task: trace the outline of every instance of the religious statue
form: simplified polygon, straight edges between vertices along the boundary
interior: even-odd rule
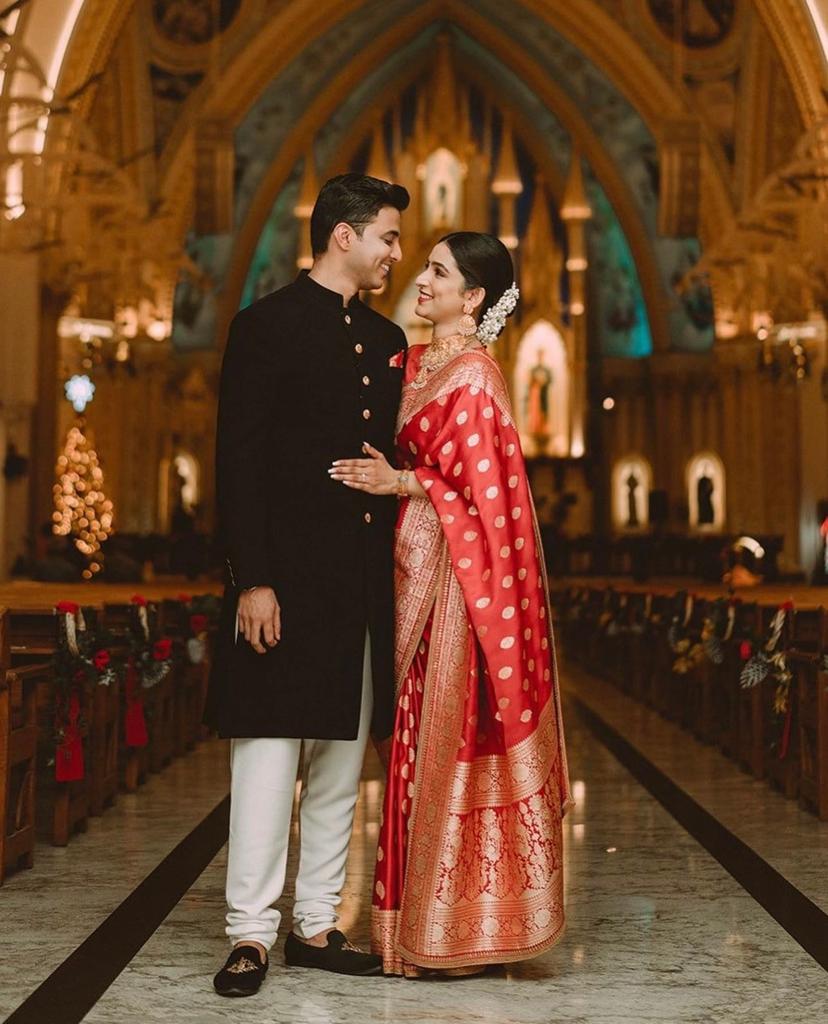
[[[536,442],[539,449],[543,449],[550,435],[550,423],[549,419],[550,407],[549,397],[553,379],[552,371],[545,362],[544,349],[538,349],[537,362],[529,372],[529,381],[525,403],[525,417],[528,432]]]
[[[433,152],[426,162],[426,175],[425,192],[426,212],[429,229],[445,229],[456,225],[460,211],[460,195],[462,172],[460,163],[456,155],[444,147]]]
[[[712,467],[706,462],[701,465],[701,474],[697,480],[696,486],[697,494],[697,525],[712,525],[715,521],[715,512],[713,502],[713,497],[715,486],[712,476]]]
[[[639,527],[640,523],[638,515],[638,510],[637,497],[636,493],[640,486],[640,482],[634,470],[631,469],[629,474],[625,481],[627,488],[628,513],[627,526],[631,528]]]

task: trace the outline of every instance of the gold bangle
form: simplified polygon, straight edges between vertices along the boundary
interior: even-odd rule
[[[397,483],[397,495],[401,497],[403,496],[407,496],[408,492],[408,482],[410,474],[408,470],[403,470],[398,474]]]

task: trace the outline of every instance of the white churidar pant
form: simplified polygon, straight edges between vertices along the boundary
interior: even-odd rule
[[[232,943],[255,941],[270,949],[277,937],[281,916],[275,905],[284,889],[293,801],[300,755],[304,743],[303,769],[299,807],[300,855],[295,887],[293,930],[304,939],[336,925],[363,760],[371,720],[373,697],[369,638],[366,634],[359,732],[356,740],[269,738],[236,739],[231,741],[231,803],[226,894],[228,907],[226,932]]]

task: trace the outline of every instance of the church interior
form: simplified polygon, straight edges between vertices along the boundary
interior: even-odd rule
[[[0,1016],[13,1022],[389,1022],[817,1024],[828,1002],[828,1],[801,0],[0,0],[0,902]],[[307,978],[275,961],[262,995],[225,1006],[209,983],[222,956],[228,748],[200,723],[224,576],[215,534],[215,420],[221,360],[232,316],[312,265],[309,218],[322,183],[349,170],[403,184],[412,198],[402,217],[402,259],[366,303],[404,328],[410,344],[427,341],[414,283],[432,246],[450,230],[490,231],[511,251],[522,300],[492,349],[507,382],[535,502],[552,594],[575,807],[564,821],[567,934],[543,956],[461,980]],[[384,782],[378,758],[366,757],[341,915],[357,942],[368,942],[371,880]],[[129,671],[107,650],[79,680],[70,663],[78,648],[130,650]]]

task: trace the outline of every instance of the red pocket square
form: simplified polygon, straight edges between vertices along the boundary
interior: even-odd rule
[[[401,350],[389,358],[388,364],[389,368],[402,368],[404,364],[405,350]]]

